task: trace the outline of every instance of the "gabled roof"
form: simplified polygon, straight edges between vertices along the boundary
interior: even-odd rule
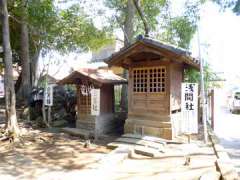
[[[41,76],[39,79],[40,82],[46,80],[47,78],[48,84],[56,84],[57,83],[57,79],[54,77],[48,74],[44,74],[46,75]]]
[[[167,57],[170,56],[172,60],[178,61],[195,68],[200,70],[200,66],[199,61],[192,57],[190,52],[184,49],[171,45],[152,39],[144,37],[140,37],[133,43],[121,49],[117,52],[113,54],[107,59],[104,61],[110,66],[115,66],[113,65],[121,66],[124,59],[129,52],[133,51],[136,47],[140,46],[145,47],[154,52],[160,54]],[[141,49],[140,47],[138,51],[141,52]]]
[[[100,86],[103,84],[126,84],[127,82],[127,80],[113,73],[112,71],[104,69],[96,69],[84,68],[72,72],[72,73],[63,79],[58,82],[58,84],[83,84],[88,83],[86,84],[91,84],[94,86]]]

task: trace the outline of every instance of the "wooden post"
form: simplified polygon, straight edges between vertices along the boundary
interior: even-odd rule
[[[190,164],[191,159],[190,154],[189,152],[185,157],[185,161],[184,165],[187,166],[191,165]],[[186,134],[188,141],[189,146],[191,142],[191,134]]]
[[[212,89],[211,92],[211,126],[214,131],[214,89]]]
[[[50,126],[47,121],[46,118],[46,114],[44,102],[43,101],[42,108],[43,121],[48,128],[50,127]]]
[[[48,106],[48,123],[50,127],[52,125],[51,112],[51,106]]]
[[[186,135],[188,136],[188,144],[192,143],[191,142],[191,134]]]
[[[199,54],[200,66],[200,72],[201,82],[200,80],[201,88],[201,96],[200,101],[202,109],[202,116],[203,124],[204,138],[204,142],[207,143],[208,141],[207,131],[207,127],[206,110],[206,102],[204,82],[204,63],[202,58],[201,57],[201,53],[200,40],[199,29],[197,29],[198,41]]]

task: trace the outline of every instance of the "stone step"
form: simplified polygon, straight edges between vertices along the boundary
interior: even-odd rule
[[[122,138],[131,138],[141,140],[145,140],[150,142],[159,143],[165,145],[166,145],[167,142],[170,142],[168,140],[152,136],[146,136],[138,134],[124,134],[123,133]]]

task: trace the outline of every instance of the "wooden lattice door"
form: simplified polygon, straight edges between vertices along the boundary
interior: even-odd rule
[[[132,104],[133,108],[145,109],[148,110],[157,109],[164,100],[162,97],[165,95],[166,91],[166,82],[167,74],[166,67],[164,66],[156,66],[158,67],[138,68],[133,69],[132,73],[133,81],[133,100]]]

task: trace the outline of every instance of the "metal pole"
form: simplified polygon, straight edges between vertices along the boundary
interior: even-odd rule
[[[201,83],[200,81],[201,87],[200,100],[200,104],[202,108],[202,118],[203,122],[204,138],[204,142],[207,143],[208,141],[207,134],[207,130],[206,113],[206,108],[205,97],[204,80],[204,68],[203,61],[201,55],[200,38],[199,27],[199,25],[197,29],[198,41],[199,56],[200,62],[200,69]]]
[[[213,130],[214,130],[214,125],[215,127],[214,120],[214,102],[215,104],[214,99],[214,89],[212,89],[211,92],[211,123],[212,121],[211,125]]]

